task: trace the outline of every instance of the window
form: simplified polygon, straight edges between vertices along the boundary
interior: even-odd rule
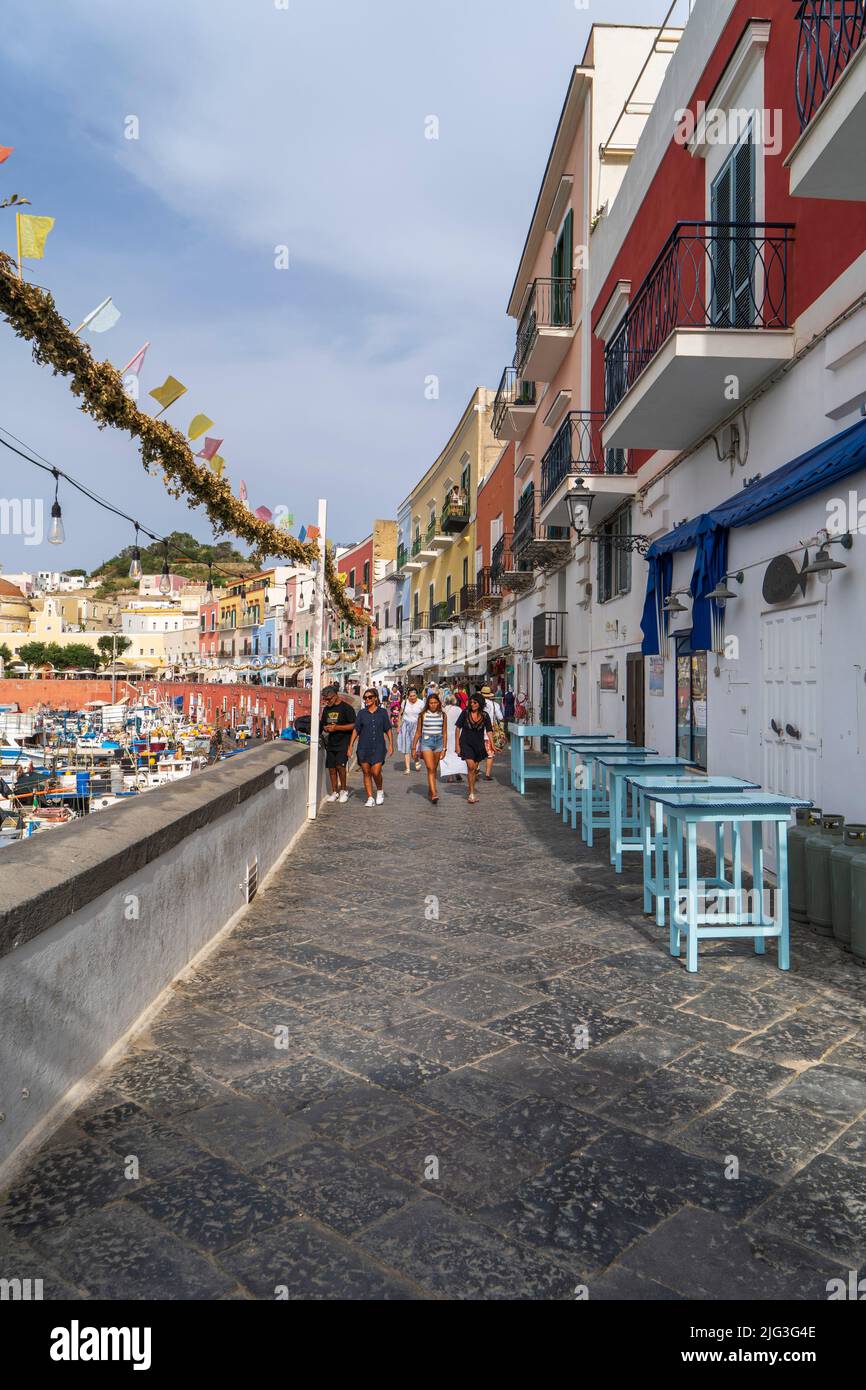
[[[569,209],[556,242],[551,261],[551,279],[555,282],[551,287],[551,325],[570,325],[572,317],[571,294],[571,282],[573,271],[573,210]]]
[[[754,282],[757,271],[758,243],[751,228],[737,231],[716,225],[712,230],[711,256],[712,290],[711,319],[715,327],[752,327],[756,319],[756,302],[761,290]],[[752,140],[752,123],[722,166],[711,187],[711,220],[713,224],[750,223],[755,222],[756,190],[755,147]]]
[[[707,651],[691,651],[691,635],[677,638],[676,741],[677,756],[687,758],[702,770],[707,769]]]
[[[398,605],[396,612],[396,626],[398,629],[402,629],[403,623],[403,609],[402,605]]]
[[[349,571],[349,587],[353,590],[355,587],[355,582],[356,572],[354,568]]]
[[[631,535],[631,521],[630,506],[620,509],[606,522],[599,527],[598,561],[598,602],[605,602],[630,592],[631,558],[629,550],[624,546],[616,544],[615,539]]]
[[[365,593],[370,591],[370,560],[364,562],[363,573],[363,585]]]
[[[469,563],[468,556],[463,557],[462,574],[462,583],[465,587],[469,582]]]
[[[413,596],[413,611],[416,618],[417,618],[419,611],[419,591],[416,591]]]
[[[493,518],[490,523],[490,545],[492,549],[503,534],[503,516],[501,512],[497,517]]]
[[[386,606],[384,612],[384,627],[387,629],[390,625],[390,612],[389,607]]]
[[[468,502],[470,491],[471,465],[470,460],[464,455],[465,461],[461,474],[461,489]]]
[[[452,591],[452,580],[449,574],[446,578],[446,600],[450,599]]]
[[[206,629],[206,618],[204,614],[202,614],[200,620],[200,629],[201,633],[205,633]]]
[[[432,617],[434,606],[434,584],[430,583],[428,587],[428,617],[432,622]]]

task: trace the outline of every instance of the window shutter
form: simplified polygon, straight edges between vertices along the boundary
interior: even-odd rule
[[[731,222],[731,193],[732,173],[730,159],[725,164],[712,186],[711,203],[712,238],[710,262],[712,277],[711,316],[713,325],[717,327],[730,327],[731,291],[730,234],[725,225]]]
[[[733,319],[737,327],[752,327],[755,320],[755,297],[752,280],[754,269],[756,247],[753,230],[744,226],[735,237],[733,261]],[[733,177],[732,182],[733,220],[738,223],[750,223],[754,221],[755,209],[755,159],[750,127],[733,155]]]

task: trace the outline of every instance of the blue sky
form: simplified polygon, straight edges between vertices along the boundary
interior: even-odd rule
[[[31,278],[49,287],[73,327],[109,293],[123,314],[115,329],[87,341],[121,367],[148,338],[152,344],[142,378],[142,396],[171,372],[190,388],[167,417],[182,430],[199,410],[213,417],[234,489],[245,478],[251,505],[289,506],[298,524],[315,520],[316,498],[329,498],[329,534],[345,541],[366,534],[374,517],[395,515],[397,504],[441,449],[476,384],[494,387],[513,350],[514,326],[504,309],[572,66],[580,60],[591,22],[653,22],[664,18],[666,0],[592,0],[587,8],[568,0],[314,0],[153,0],[133,7],[110,0],[15,0],[7,8],[0,68],[0,143],[16,150],[0,171],[0,191],[26,194],[34,212],[57,218],[43,261],[32,263]],[[0,425],[159,532],[182,528],[208,539],[207,517],[166,496],[159,478],[145,475],[133,444],[116,432],[101,432],[78,409],[65,381],[32,363],[28,348],[0,321]],[[4,570],[94,566],[131,540],[130,528],[67,492],[62,496],[68,541],[61,549],[0,534],[0,564]],[[50,497],[43,477],[0,449],[0,497]],[[14,218],[0,211],[0,246],[14,252]],[[439,400],[427,400],[423,384],[431,374],[440,378]],[[277,245],[289,246],[289,270],[273,268]],[[139,139],[123,138],[126,117],[138,117]],[[439,119],[439,140],[425,139],[425,120]]]

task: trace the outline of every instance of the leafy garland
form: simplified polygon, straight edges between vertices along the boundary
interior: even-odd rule
[[[13,258],[0,250],[0,311],[18,336],[31,342],[34,361],[51,367],[54,373],[69,376],[71,393],[81,398],[81,409],[93,417],[101,429],[110,426],[124,430],[139,441],[142,463],[148,472],[153,466],[163,470],[167,492],[175,498],[187,497],[194,505],[204,507],[216,534],[231,532],[252,545],[254,562],[261,566],[266,556],[284,557],[300,565],[310,565],[318,560],[318,545],[314,542],[303,543],[285,531],[256,517],[233,495],[229,483],[196,461],[185,437],[165,421],[141,412],[125,391],[119,372],[108,362],[95,362],[89,347],[73,332],[58,311],[51,292],[18,279]],[[325,571],[329,603],[336,613],[353,626],[370,626],[370,616],[351,602],[336,571],[331,548],[326,549]]]

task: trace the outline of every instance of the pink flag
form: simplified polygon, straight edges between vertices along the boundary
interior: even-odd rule
[[[221,439],[214,439],[207,436],[203,447],[195,456],[209,461],[214,458],[224,441]]]
[[[255,510],[254,514],[257,518],[267,522],[272,521],[273,514],[271,510],[265,506],[261,506],[256,509]]]
[[[128,374],[140,375],[147,351],[150,345],[149,340],[121,371],[119,375],[124,376]]]
[[[238,494],[239,498],[242,502],[246,502],[248,497],[248,491],[245,482],[242,478],[239,483],[239,490]]]

